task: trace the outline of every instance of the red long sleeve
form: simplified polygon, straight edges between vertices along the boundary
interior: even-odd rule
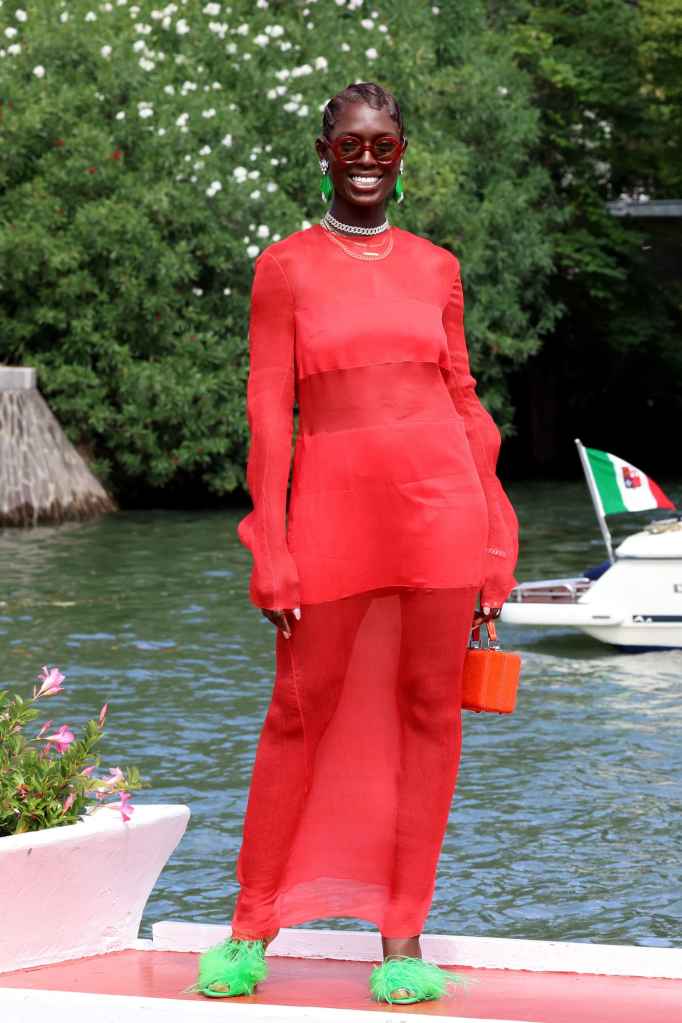
[[[249,333],[250,364],[247,388],[247,416],[250,434],[250,442],[247,469],[247,484],[254,509],[238,523],[237,532],[239,539],[252,552],[253,564],[249,589],[250,599],[256,607],[271,609],[289,609],[300,606],[299,580],[296,565],[288,549],[286,539],[286,506],[293,428],[294,380],[294,306],[292,293],[282,268],[274,256],[265,251],[257,258],[252,288]]]
[[[515,585],[514,571],[518,555],[518,521],[514,510],[496,474],[497,463],[501,442],[500,432],[489,413],[481,404],[476,393],[476,379],[471,375],[464,326],[464,300],[458,259],[454,256],[455,273],[450,296],[443,317],[452,367],[447,379],[447,386],[457,411],[463,419],[470,448],[487,501],[489,521],[485,579],[481,594],[481,605],[498,607],[502,605]]]

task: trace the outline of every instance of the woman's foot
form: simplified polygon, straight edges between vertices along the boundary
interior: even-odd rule
[[[261,939],[247,939],[231,938],[209,949],[199,956],[198,978],[196,983],[186,990],[193,993],[199,992],[210,997],[231,997],[252,994],[258,982],[264,980],[268,974],[265,959],[265,949],[275,936],[271,937]]]
[[[391,956],[396,956],[409,957],[421,959],[420,935],[407,938],[387,938],[382,935],[382,948],[384,961]],[[392,999],[407,999],[413,997],[414,992],[407,988],[397,988],[389,993]]]

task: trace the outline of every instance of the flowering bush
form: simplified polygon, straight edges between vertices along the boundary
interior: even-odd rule
[[[505,33],[488,32],[483,0],[440,6],[396,0],[234,0],[230,3],[66,0],[49,4],[5,0],[0,5],[0,187],[4,192],[0,255],[0,335],[6,360],[37,366],[41,387],[72,441],[80,443],[102,479],[121,497],[137,486],[202,485],[217,495],[243,484],[247,434],[244,406],[247,365],[247,312],[253,260],[264,246],[312,222],[323,212],[314,143],[326,99],[354,80],[377,80],[396,93],[403,107],[410,144],[405,161],[405,204],[390,214],[397,223],[452,248],[462,257],[474,367],[480,370],[487,403],[509,421],[501,367],[526,359],[553,318],[541,286],[550,267],[548,175],[528,158],[538,132],[524,73],[517,68]]]
[[[32,699],[27,702],[19,695],[0,690],[0,837],[75,823],[83,813],[101,805],[118,809],[124,822],[131,818],[134,808],[130,801],[130,792],[146,786],[135,767],[124,773],[119,767],[111,768],[105,778],[94,777],[100,761],[93,751],[102,736],[108,705],[104,704],[97,719],[87,722],[82,739],[77,739],[66,723],[53,730],[53,720],[46,721],[34,737],[27,737],[24,727],[40,714],[35,705],[38,700],[55,696],[63,691],[64,676],[57,668],[44,666],[39,677],[40,686],[34,686]],[[117,802],[105,802],[116,794]]]

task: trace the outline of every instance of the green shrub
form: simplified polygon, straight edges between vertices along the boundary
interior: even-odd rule
[[[119,801],[115,806],[126,821],[135,809],[129,801],[130,791],[147,786],[134,766],[124,773],[119,767],[110,770],[108,778],[97,778],[92,774],[101,761],[93,751],[102,736],[108,705],[102,707],[98,719],[87,722],[82,739],[77,739],[67,724],[52,730],[52,720],[45,723],[34,737],[28,738],[23,728],[41,713],[34,705],[39,699],[52,698],[62,692],[63,674],[57,669],[44,666],[31,700],[27,702],[18,694],[0,690],[0,837],[75,823],[92,805],[92,799],[104,806],[103,800],[118,793]]]
[[[462,261],[470,345],[486,401],[503,425],[511,424],[503,370],[536,350],[556,311],[543,304],[543,281],[551,266],[546,226],[557,216],[544,201],[549,179],[527,160],[538,130],[524,74],[516,68],[504,34],[487,33],[480,0],[439,7],[390,1],[332,0],[168,4],[45,0],[20,7],[7,1],[0,10],[0,265],[0,361],[37,366],[40,386],[72,441],[84,447],[97,473],[119,498],[130,499],[137,484],[160,488],[184,479],[219,496],[243,484],[247,434],[244,405],[247,367],[247,318],[252,262],[259,249],[320,216],[319,171],[313,145],[326,99],[353,80],[377,80],[395,92],[404,108],[410,145],[405,164],[406,202],[392,213],[395,222],[454,249]]]

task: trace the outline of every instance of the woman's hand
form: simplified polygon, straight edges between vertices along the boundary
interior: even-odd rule
[[[280,629],[283,633],[284,637],[288,639],[291,637],[291,627],[286,614],[292,614],[296,620],[300,620],[301,614],[300,607],[292,609],[261,609],[261,613]]]
[[[472,628],[475,628],[492,619],[496,619],[500,616],[502,609],[501,607],[491,607],[487,605],[483,605],[482,609],[477,609],[474,613]]]

